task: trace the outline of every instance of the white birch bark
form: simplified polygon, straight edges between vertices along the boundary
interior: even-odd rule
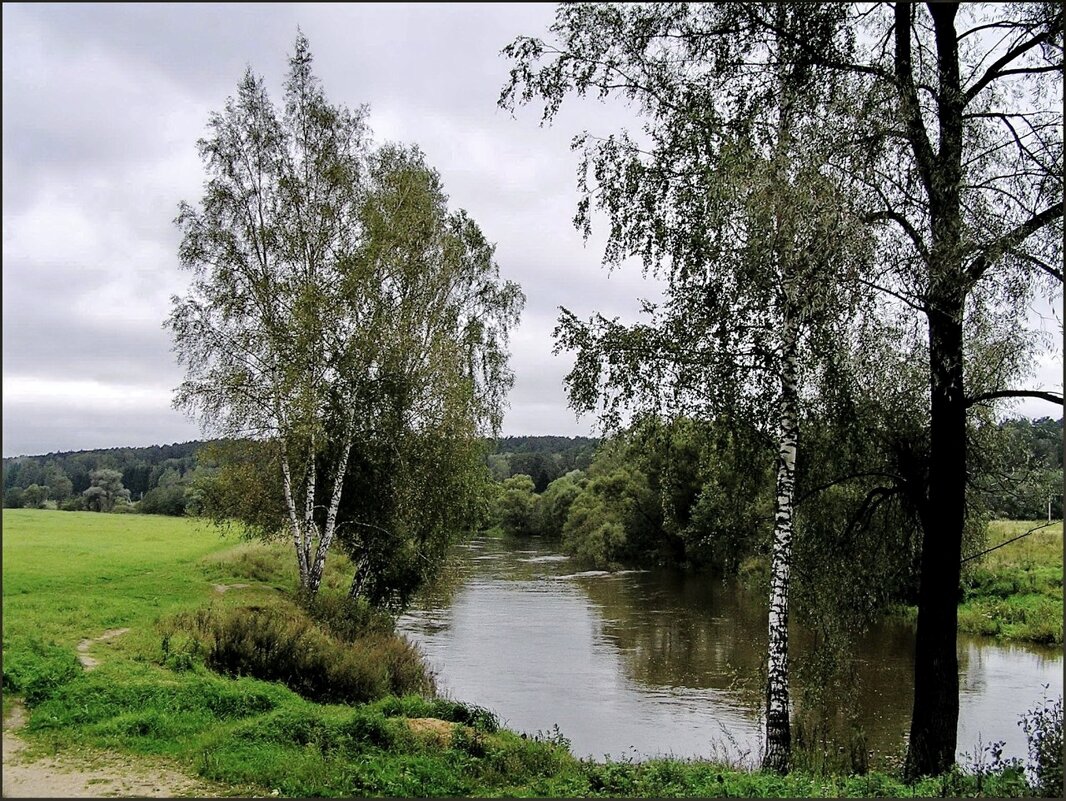
[[[306,589],[308,580],[308,566],[305,545],[305,536],[298,517],[292,486],[291,473],[288,458],[283,445],[281,460],[282,464],[283,484],[284,495],[290,519],[290,523],[299,571],[301,588]]]
[[[312,539],[318,539],[317,526],[314,521],[314,501],[317,477],[314,446],[313,441],[309,448],[309,462],[306,474],[305,500],[304,505],[304,536],[303,543],[304,549],[303,560],[306,565],[311,566],[311,551]],[[308,588],[313,594],[314,590],[308,584]]]
[[[336,527],[337,516],[342,495],[344,480],[353,439],[354,415],[354,410],[353,415],[349,420],[340,456],[336,467],[330,504],[328,509],[326,523],[316,553],[315,560],[310,573],[309,591],[312,596],[317,592],[321,582],[326,556],[334,538]]]
[[[784,324],[783,360],[781,376],[782,389],[780,413],[780,430],[769,603],[766,712],[766,749],[763,761],[763,768],[784,774],[789,769],[791,738],[789,712],[788,661],[789,581],[793,534],[794,475],[798,440],[798,325],[790,314]]]

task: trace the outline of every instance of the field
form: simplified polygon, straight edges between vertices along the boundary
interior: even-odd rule
[[[964,575],[964,600],[959,609],[959,626],[961,631],[1046,644],[1061,644],[1063,640],[1063,526],[1060,520],[977,558]],[[987,549],[1006,542],[1042,524],[1041,521],[994,521],[990,524]]]
[[[216,530],[190,519],[5,509],[3,519],[3,607],[4,717],[16,696],[30,709],[25,734],[31,754],[120,754],[163,760],[186,774],[214,782],[233,795],[538,796],[768,796],[973,795],[979,787],[974,777],[956,772],[908,787],[883,774],[856,776],[770,775],[707,762],[656,760],[643,763],[579,761],[571,756],[559,736],[524,737],[497,727],[493,717],[456,701],[391,694],[363,704],[314,703],[277,683],[218,675],[196,659],[176,660],[169,651],[167,623],[178,613],[210,608],[219,616],[236,609],[278,609],[296,615],[288,594],[294,583],[284,549],[220,538]],[[983,778],[982,792],[995,796],[1024,794],[1027,789],[1019,771]],[[88,672],[78,663],[79,646],[100,665]],[[337,586],[345,577],[337,572],[326,580]],[[127,631],[101,640],[104,632]]]

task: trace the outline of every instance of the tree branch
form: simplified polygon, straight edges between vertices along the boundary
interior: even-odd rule
[[[1030,235],[1046,225],[1063,216],[1063,202],[1059,203],[1046,209],[1002,236],[986,248],[971,264],[967,270],[967,274],[972,282],[978,281],[987,269],[1004,254],[1019,245]]]
[[[896,49],[894,63],[895,84],[901,100],[908,133],[908,139],[914,151],[919,170],[927,188],[931,186],[934,163],[934,152],[921,116],[921,109],[914,81],[912,55],[911,30],[911,5],[899,1],[895,6],[895,41]]]
[[[964,95],[963,103],[964,107],[985,88],[993,80],[1003,75],[1024,73],[1032,71],[1049,71],[1049,69],[1061,69],[1057,67],[1047,69],[1039,68],[1032,70],[1021,69],[1003,70],[1005,66],[1026,52],[1051,39],[1057,26],[1052,25],[1049,29],[1025,42],[1019,44],[1012,48],[988,68],[982,76]]]
[[[1031,397],[1045,400],[1059,405],[1063,405],[1063,396],[1048,392],[1037,390],[998,390],[979,394],[966,399],[965,403],[966,409],[984,401],[999,398],[1022,397]]]
[[[1062,268],[1057,268],[1030,254],[1013,249],[1008,251],[1009,254],[1022,260],[1026,261],[1055,278],[1060,282],[1064,282],[1064,276]]]
[[[1007,540],[997,545],[979,552],[970,556],[966,557],[961,560],[963,564],[974,559],[978,558],[991,552],[1023,538],[1035,532],[1053,525],[1050,521],[1049,523],[1044,523],[1029,530],[1020,535]]]
[[[893,221],[899,225],[912,240],[924,261],[929,262],[929,253],[920,234],[906,217],[894,210],[884,210],[868,214],[863,217],[864,222]]]

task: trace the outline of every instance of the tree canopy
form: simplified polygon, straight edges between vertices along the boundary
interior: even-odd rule
[[[464,211],[449,211],[440,179],[415,146],[371,146],[364,107],[354,111],[329,103],[312,69],[308,40],[298,36],[280,112],[270,100],[263,80],[248,71],[222,113],[214,113],[199,148],[209,179],[199,207],[183,204],[176,222],[182,231],[181,260],[195,276],[187,296],[175,298],[168,324],[186,374],[174,404],[198,416],[203,427],[230,437],[249,436],[269,441],[304,592],[316,594],[329,547],[342,529],[347,548],[369,547],[381,522],[340,517],[351,464],[372,454],[401,450],[414,438],[437,437],[454,445],[452,457],[472,458],[470,444],[480,434],[497,431],[512,375],[507,365],[507,336],[524,302],[518,285],[500,280],[492,246]],[[394,480],[375,485],[391,504],[412,504]],[[454,497],[465,500],[473,486],[461,480]],[[402,456],[389,462],[401,476],[408,466]],[[420,547],[403,535],[395,547]]]

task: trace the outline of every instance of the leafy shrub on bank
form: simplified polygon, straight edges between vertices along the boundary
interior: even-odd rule
[[[273,607],[238,607],[224,610],[209,608],[175,617],[166,628],[163,641],[164,661],[175,667],[186,667],[190,659],[202,658],[207,667],[225,675],[246,676],[282,683],[305,698],[325,703],[365,703],[391,694],[432,693],[434,689],[432,678],[417,648],[399,635],[374,630],[353,640],[343,639],[312,621],[302,610]],[[184,633],[188,639],[179,643],[174,635]]]
[[[1053,701],[1044,700],[1042,704],[1026,712],[1019,722],[1027,738],[1029,757],[1029,768],[1033,775],[1033,790],[1042,797],[1062,797],[1064,789],[1063,750],[1063,705],[1061,696]]]

